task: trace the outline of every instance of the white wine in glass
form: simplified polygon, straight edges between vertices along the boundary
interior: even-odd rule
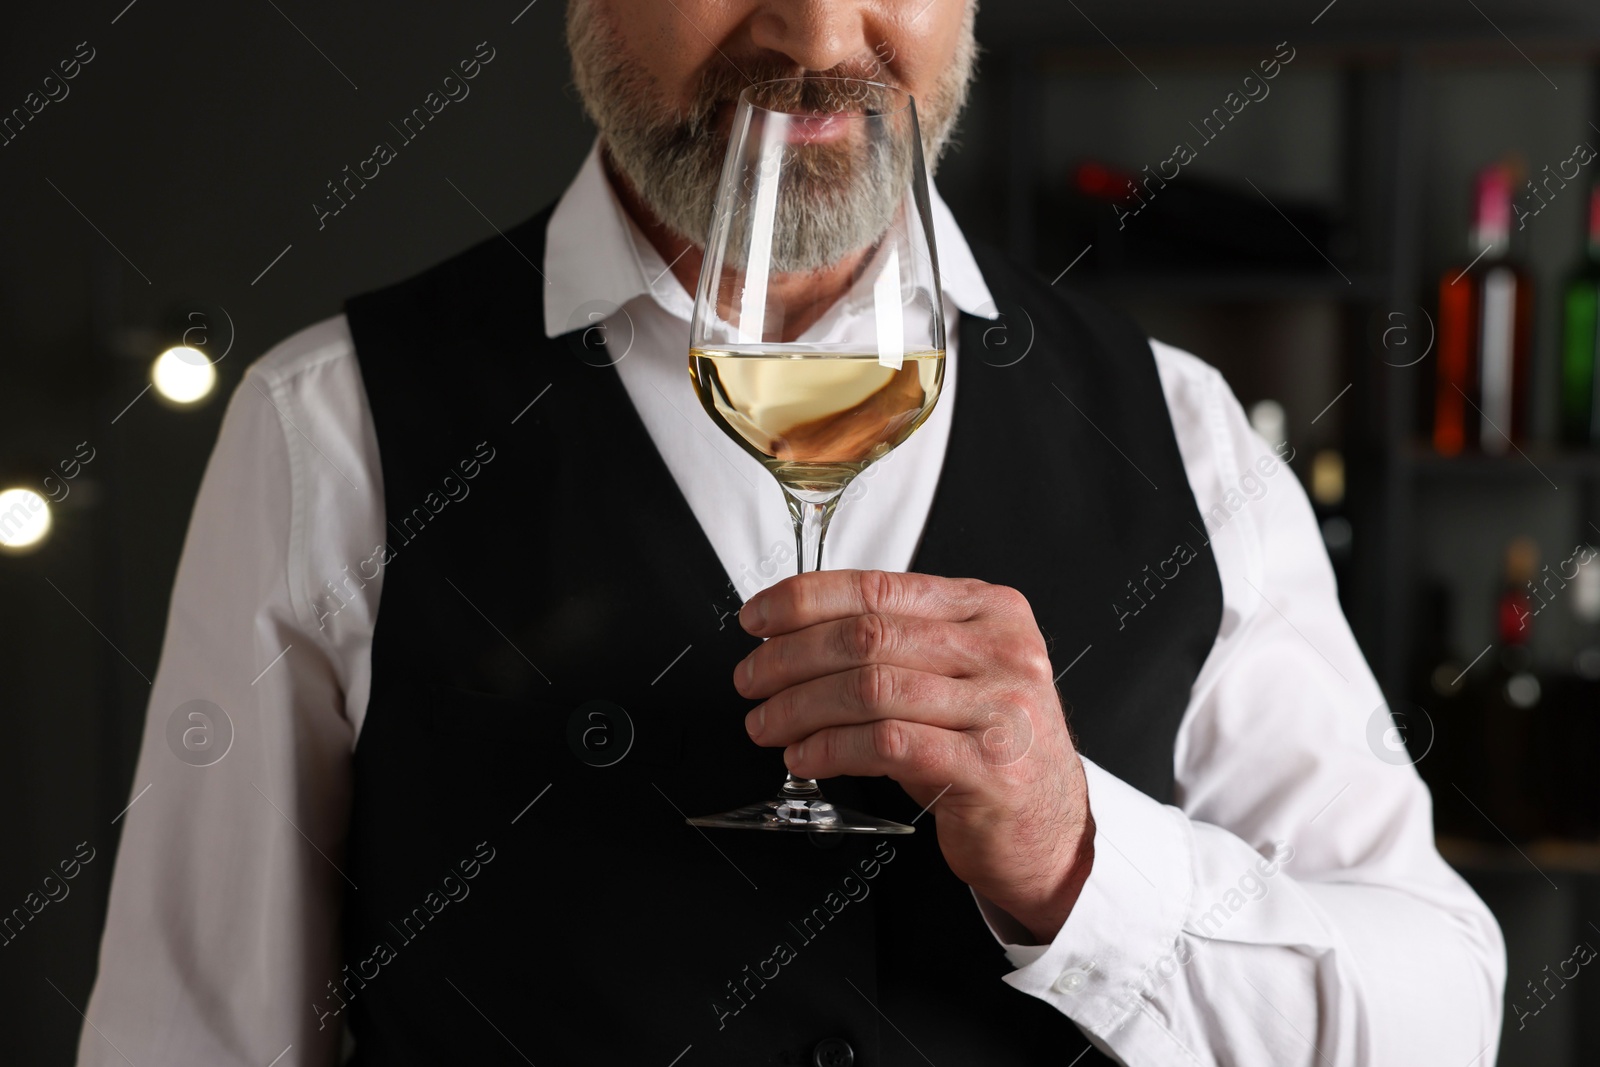
[[[796,535],[799,573],[820,569],[825,532],[841,494],[851,480],[906,440],[931,415],[944,379],[944,320],[920,129],[911,95],[887,84],[852,79],[796,78],[754,84],[740,93],[700,276],[690,340],[689,374],[706,413],[722,430],[766,467],[781,485]],[[774,798],[687,821],[701,827],[867,833],[910,833],[911,826],[832,806],[815,781],[789,775]]]
[[[704,408],[724,430],[763,463],[785,488],[810,493],[841,492],[856,475],[904,441],[931,413],[943,383],[943,351],[907,353],[900,368],[884,367],[876,354],[797,351],[792,346],[769,352],[762,346],[746,346],[744,350],[691,350],[691,373]]]

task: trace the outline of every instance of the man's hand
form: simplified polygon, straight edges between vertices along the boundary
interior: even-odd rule
[[[750,599],[739,614],[747,632],[768,639],[735,667],[735,687],[746,697],[765,700],[745,720],[752,739],[762,746],[785,746],[785,764],[797,777],[889,776],[935,815],[941,851],[954,874],[1021,923],[1042,943],[1052,940],[1070,913],[1092,865],[1094,829],[1082,767],[1064,719],[1046,647],[1026,599],[1016,590],[975,580],[878,571],[830,570],[790,577]]]

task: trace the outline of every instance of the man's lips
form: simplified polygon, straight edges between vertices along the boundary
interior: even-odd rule
[[[836,112],[831,113],[792,117],[786,125],[787,140],[793,144],[829,143],[837,141],[848,135],[852,119],[860,116],[860,112]]]
[[[837,142],[848,136],[851,126],[851,120],[861,118],[864,113],[860,111],[838,111],[807,114],[790,114],[784,119],[785,139],[789,144],[817,144]],[[735,104],[729,100],[717,105],[713,126],[719,134],[726,136],[731,130]]]

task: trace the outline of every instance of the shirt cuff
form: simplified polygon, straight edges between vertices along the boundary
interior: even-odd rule
[[[1019,944],[1027,933],[1015,919],[974,893],[982,914],[1016,970],[1001,979],[1014,988],[1047,1002],[1099,1037],[1112,1033],[1139,1009],[1143,992],[1154,983],[1163,959],[1177,960],[1177,941],[1194,887],[1193,847],[1188,820],[1179,809],[1159,803],[1083,757],[1090,809],[1096,826],[1093,867],[1069,918],[1049,945]]]

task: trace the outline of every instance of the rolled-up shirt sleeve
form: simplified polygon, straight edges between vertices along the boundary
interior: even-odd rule
[[[1217,643],[1196,681],[1175,747],[1176,803],[1162,805],[1085,758],[1089,803],[1096,825],[1093,868],[1073,912],[1050,945],[1023,945],[1016,922],[980,898],[979,906],[1015,968],[1005,982],[1060,1009],[1101,1049],[1134,1067],[1183,1063],[1270,1067],[1388,1063],[1453,1067],[1494,1063],[1506,975],[1503,936],[1483,902],[1441,858],[1433,841],[1431,796],[1389,726],[1389,710],[1340,609],[1335,582],[1310,504],[1297,479],[1258,435],[1217,373],[1185,352],[1153,342],[1193,492],[1204,516],[1224,588],[1224,612]]]
[[[355,551],[382,502],[359,419],[332,419],[330,409],[363,402],[349,362],[348,336],[341,318],[301,331],[251,366],[230,400],[192,512],[170,601],[168,620],[121,832],[98,968],[77,1055],[82,1067],[130,1063],[190,1067],[330,1065],[339,1054],[340,1021],[320,1018],[312,1004],[338,972],[337,930],[354,732],[344,712],[347,695],[366,684],[361,633],[369,627],[377,590],[317,601],[318,570]],[[329,494],[346,494],[341,508],[328,508]],[[341,516],[313,524],[316,513]]]

